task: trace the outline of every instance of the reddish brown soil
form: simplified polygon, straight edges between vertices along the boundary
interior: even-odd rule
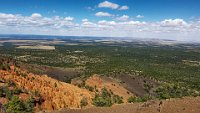
[[[73,85],[62,82],[59,81],[49,77],[46,75],[42,75],[42,76],[29,73],[24,77],[17,74],[14,70],[17,69],[21,72],[26,73],[26,71],[21,70],[13,66],[11,66],[11,71],[6,71],[0,70],[0,79],[4,79],[7,81],[12,80],[15,84],[16,82],[17,87],[28,90],[28,91],[33,92],[38,91],[42,97],[43,97],[44,101],[40,106],[43,110],[47,110],[48,111],[53,110],[57,110],[63,108],[79,108],[80,106],[80,102],[83,97],[86,98],[87,98],[88,104],[89,102],[88,106],[92,105],[90,104],[92,100],[94,94],[85,89],[81,89]],[[21,99],[22,98],[28,97],[28,95],[20,95]],[[1,100],[2,102],[5,100]]]

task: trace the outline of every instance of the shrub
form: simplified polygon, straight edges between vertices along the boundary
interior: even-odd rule
[[[25,102],[19,99],[19,97],[15,96],[13,96],[11,100],[7,103],[5,104],[6,112],[11,113],[34,113],[34,105],[32,101],[31,99],[31,101],[29,100],[25,101]]]
[[[25,111],[28,113],[34,113],[34,101],[35,101],[32,97],[30,98],[26,101],[24,102],[25,106]]]
[[[9,100],[11,100],[13,96],[13,91],[7,89],[6,92],[6,98]]]
[[[7,86],[11,86],[15,87],[16,85],[15,81],[14,83],[11,79],[9,79],[7,84],[9,85]]]
[[[13,91],[13,93],[18,95],[23,92],[21,89],[17,88],[16,87]]]
[[[81,108],[88,105],[88,102],[86,97],[83,97],[80,102],[80,104]]]
[[[101,92],[101,96],[104,98],[110,98],[111,97],[111,93],[105,88],[103,88]]]
[[[105,88],[102,89],[100,94],[96,94],[94,100],[93,98],[93,103],[95,106],[102,107],[107,107],[112,106],[113,103],[112,102],[111,93]]]
[[[3,87],[0,87],[0,97],[3,97],[4,96],[4,92]]]
[[[190,89],[186,87],[182,87],[178,84],[163,84],[163,85],[159,87],[155,90],[156,96],[157,98],[162,99],[177,98],[179,98],[185,96],[189,96],[191,95],[192,97],[195,92],[195,90],[190,90]]]
[[[112,101],[113,99],[113,103],[115,103],[119,104],[123,103],[123,97],[117,96],[119,95],[114,95]]]
[[[28,74],[24,72],[25,73],[21,73],[20,75],[25,78],[26,76],[27,78]]]
[[[7,64],[3,63],[0,65],[0,69],[5,70],[10,70],[10,68],[9,64],[5,63]]]
[[[113,94],[114,93],[110,90],[109,92],[106,88],[103,88],[100,93],[101,94],[96,94],[94,100],[93,98],[93,103],[95,106],[102,107],[107,107],[111,106],[115,103],[119,104],[123,103],[123,98],[117,95]]]
[[[33,94],[33,96],[38,97],[40,97],[41,96],[39,91],[37,90],[35,90]]]
[[[94,91],[94,88],[90,86],[86,85],[85,88],[92,92]]]
[[[136,102],[136,97],[131,96],[131,97],[128,98],[128,103],[132,103]]]
[[[112,102],[110,98],[104,98],[100,96],[95,96],[95,98],[93,100],[93,104],[98,107],[108,107],[112,105]]]
[[[151,99],[151,97],[147,95],[143,96],[145,97],[134,97],[132,96],[128,98],[128,103],[142,102],[144,102],[150,99]]]

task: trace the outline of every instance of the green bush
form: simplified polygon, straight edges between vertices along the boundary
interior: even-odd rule
[[[28,113],[34,113],[34,103],[35,101],[32,97],[30,98],[26,101],[24,103],[25,107],[25,111]]]
[[[128,98],[128,103],[142,102],[146,102],[146,101],[151,99],[151,96],[147,95],[143,96],[145,97],[134,97],[132,96]]]
[[[105,88],[103,88],[100,93],[101,94],[96,94],[94,100],[93,98],[93,103],[95,106],[102,107],[107,107],[112,106],[113,103],[112,102],[111,93]]]
[[[110,90],[109,92],[106,88],[103,88],[100,93],[101,94],[96,94],[94,100],[93,98],[93,103],[95,106],[102,107],[107,107],[111,106],[115,103],[119,104],[123,103],[123,98],[117,95],[113,94],[114,93]]]
[[[9,79],[7,83],[9,85],[7,86],[11,86],[15,87],[16,85],[16,83],[10,79]]]
[[[0,97],[3,97],[4,96],[4,92],[3,87],[0,87]]]
[[[81,108],[88,105],[88,102],[86,97],[83,97],[80,102],[80,104]]]
[[[20,75],[25,78],[26,76],[27,78],[28,74],[24,72],[25,73],[21,73]]]
[[[101,96],[104,98],[111,98],[111,93],[105,88],[103,88],[101,92]]]
[[[86,85],[85,88],[92,92],[94,91],[94,88],[90,86]]]
[[[9,64],[5,63],[3,63],[0,65],[0,69],[5,70],[10,70],[10,68]]]
[[[8,90],[7,88],[6,93],[6,98],[9,100],[11,100],[13,96],[13,91],[12,90]]]
[[[115,95],[112,97],[113,103],[115,103],[119,104],[123,103],[123,97],[117,96],[119,95]]]
[[[110,98],[104,98],[100,96],[95,96],[95,98],[93,100],[93,104],[98,107],[110,107],[112,104],[112,102]]]
[[[17,88],[16,87],[13,91],[14,94],[18,95],[23,92],[21,89]]]
[[[162,85],[155,90],[156,97],[160,99],[164,99],[175,98],[179,98],[185,96],[198,96],[199,94],[195,92],[197,91],[193,90],[192,90],[186,87],[182,87],[178,84],[164,84]]]
[[[6,112],[11,113],[34,113],[34,104],[32,100],[28,100],[24,102],[25,101],[20,100],[19,97],[15,96],[13,96],[11,100],[7,103],[5,104]]]
[[[132,103],[136,102],[136,97],[131,96],[131,97],[128,98],[128,103]]]

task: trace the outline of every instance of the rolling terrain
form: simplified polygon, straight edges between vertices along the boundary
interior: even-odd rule
[[[59,112],[57,113],[95,112],[99,113],[106,112],[112,113],[116,112],[139,113],[154,113],[158,112],[165,113],[199,113],[200,79],[200,70],[199,66],[200,59],[199,44],[195,43],[188,43],[178,42],[171,40],[129,40],[125,41],[117,40],[105,40],[104,38],[76,37],[65,37],[31,36],[10,36],[10,37],[0,39],[0,100],[1,110],[7,111],[17,109],[26,113],[33,112]],[[21,106],[21,109],[12,106]]]

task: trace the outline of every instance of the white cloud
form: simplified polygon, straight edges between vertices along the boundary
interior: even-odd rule
[[[15,16],[16,15],[10,14],[8,14],[0,13],[0,19],[5,19],[14,18]]]
[[[107,8],[116,9],[120,6],[119,5],[108,1],[103,1],[105,2],[99,3],[98,7],[101,8]]]
[[[122,21],[125,21],[129,19],[129,16],[127,15],[124,15],[122,16],[115,19]]]
[[[41,18],[42,16],[42,15],[38,13],[34,13],[30,16],[33,18]]]
[[[44,17],[40,14],[38,13],[34,13],[30,16],[23,16],[18,14],[14,15],[12,14],[8,14],[0,13],[0,24],[1,22],[0,26],[2,25],[6,26],[21,27],[46,27],[46,26],[54,28],[69,27],[76,25],[70,21],[74,20],[73,19],[73,17],[68,17],[64,18],[57,16],[50,18]]]
[[[118,9],[121,10],[128,10],[129,8],[129,7],[125,5],[126,6],[122,6]]]
[[[97,24],[102,25],[114,25],[118,24],[114,21],[110,21],[102,20],[97,22],[99,23]]]
[[[82,22],[86,22],[90,20],[87,19],[82,19]]]
[[[95,15],[95,16],[100,17],[107,17],[114,16],[112,14],[105,12],[97,12]]]
[[[66,19],[64,20],[69,21],[73,21],[74,19],[74,18],[69,16],[64,18]]]
[[[88,28],[94,28],[98,26],[94,23],[92,22],[91,22],[88,20],[84,19],[84,21],[82,21],[81,27]]]
[[[182,26],[184,26],[188,24],[182,19],[173,19],[175,20],[171,19],[165,19],[165,20],[161,22],[161,26],[168,27]]]
[[[114,9],[123,10],[127,10],[130,8],[126,5],[121,6],[115,3],[109,2],[110,1],[105,1],[98,4],[99,9],[100,8],[107,8]]]
[[[137,15],[136,18],[144,18],[144,16],[142,15]]]
[[[162,38],[182,40],[196,40],[200,41],[199,37],[200,35],[200,20],[195,20],[187,22],[182,19],[166,19],[162,21],[156,22],[151,22],[135,21],[127,19],[126,21],[116,21],[110,20],[112,21],[103,20],[96,22],[89,21],[88,19],[84,19],[79,23],[72,21],[75,18],[68,16],[67,18],[56,16],[52,17],[48,17],[40,16],[36,15],[24,16],[20,14],[12,14],[0,13],[0,33],[13,34],[35,34],[58,35],[67,35],[90,36],[98,36],[127,37],[131,37],[154,38]],[[122,18],[128,18],[127,15],[123,15]]]

